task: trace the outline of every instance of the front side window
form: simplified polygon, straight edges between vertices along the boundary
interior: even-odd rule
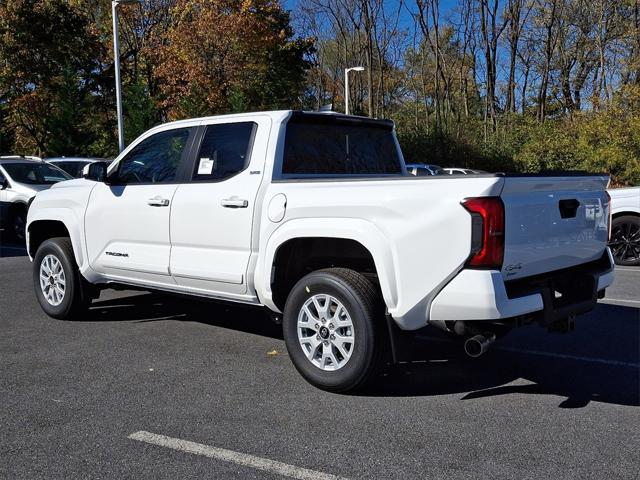
[[[8,163],[4,165],[6,171],[13,181],[24,184],[35,185],[51,185],[58,182],[71,179],[72,177],[62,170],[46,163],[42,162],[28,161],[30,162],[22,162]]]
[[[118,164],[117,182],[126,184],[147,183],[170,183],[175,180],[179,164],[192,128],[181,128],[158,133],[147,138],[134,147]]]
[[[206,130],[194,169],[192,179],[198,181],[216,181],[228,178],[247,168],[250,159],[254,136],[257,124],[253,122],[240,122],[236,123],[208,125]]]
[[[292,118],[288,123],[286,129],[282,174],[289,176],[307,175],[322,176],[366,175],[393,175],[402,174],[401,164],[391,124],[379,122],[354,122],[331,117],[311,116],[299,118]]]

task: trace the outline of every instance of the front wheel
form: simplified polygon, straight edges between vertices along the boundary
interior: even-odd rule
[[[612,223],[611,241],[609,245],[611,249],[616,264],[623,266],[635,266],[640,265],[640,217],[629,215],[624,215],[614,219]]]
[[[54,318],[63,319],[70,319],[85,311],[89,303],[88,296],[82,291],[83,285],[83,280],[77,268],[70,239],[65,237],[60,237],[47,240],[40,245],[34,258],[33,269],[33,282],[37,299],[45,313]]]
[[[11,226],[14,239],[20,243],[25,242],[25,229],[26,225],[27,213],[26,208],[18,207],[14,212],[12,216],[11,222]]]
[[[384,333],[378,313],[378,292],[366,277],[352,270],[341,268],[331,268],[310,273],[301,279],[291,291],[285,306],[283,321],[283,332],[287,349],[294,365],[303,377],[313,385],[326,390],[344,392],[358,388],[374,375],[379,365],[382,337]]]

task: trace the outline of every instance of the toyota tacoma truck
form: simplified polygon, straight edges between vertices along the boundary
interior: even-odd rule
[[[33,282],[38,301],[46,313],[55,318],[79,317],[102,288],[124,285],[265,307],[282,322],[285,343],[295,368],[312,384],[333,391],[347,391],[364,385],[384,359],[399,359],[406,335],[430,324],[463,339],[469,355],[480,355],[494,339],[513,326],[535,321],[551,330],[570,330],[576,315],[591,310],[613,280],[613,260],[609,249],[610,207],[606,175],[535,176],[498,174],[418,176],[408,175],[392,122],[332,113],[277,111],[185,120],[158,126],[141,135],[108,166],[99,162],[85,166],[84,178],[62,182],[38,194],[27,215],[27,250],[33,262]]]

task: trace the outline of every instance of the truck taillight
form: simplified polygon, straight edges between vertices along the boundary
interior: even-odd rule
[[[480,268],[501,269],[504,255],[504,229],[505,225],[504,214],[504,206],[502,200],[498,197],[467,198],[462,204],[471,214],[472,224],[471,256],[466,265],[471,267]]]

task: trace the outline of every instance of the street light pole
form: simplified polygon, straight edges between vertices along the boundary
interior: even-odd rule
[[[122,105],[122,97],[120,71],[119,39],[118,24],[118,7],[119,3],[115,0],[112,0],[113,35],[114,55],[114,68],[115,72],[116,94],[117,121],[118,123],[118,138],[119,152],[124,151],[124,131]]]
[[[360,66],[355,67],[347,68],[345,70],[345,114],[349,116],[349,77],[348,75],[350,71],[364,71],[364,67]]]
[[[123,114],[122,97],[122,90],[120,70],[120,57],[118,19],[118,6],[122,4],[139,3],[140,0],[112,0],[113,37],[114,53],[114,63],[116,90],[116,103],[118,127],[118,138],[119,152],[123,151],[125,147]]]

